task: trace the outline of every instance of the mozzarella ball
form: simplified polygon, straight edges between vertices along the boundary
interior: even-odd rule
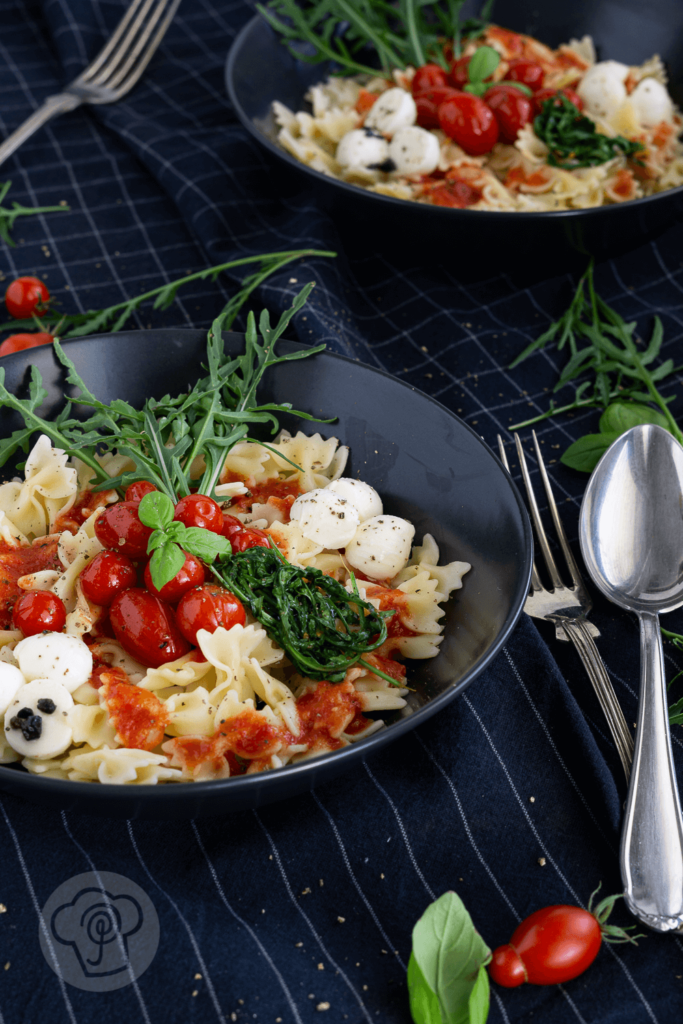
[[[89,680],[92,674],[93,664],[92,654],[86,644],[76,637],[56,632],[49,632],[34,635],[24,639],[15,647],[15,655],[22,673],[28,681],[38,678],[54,680],[63,684],[70,693]]]
[[[75,705],[72,696],[63,684],[50,679],[36,679],[21,686],[17,691],[5,715],[5,737],[11,747],[20,755],[38,759],[48,759],[63,753],[72,742],[72,729],[68,722],[68,712]]]
[[[346,558],[351,566],[373,579],[390,579],[406,566],[410,557],[412,541],[415,533],[414,525],[401,518],[389,515],[381,515],[370,518],[361,524],[352,540],[346,547]]]
[[[377,491],[370,485],[362,481],[350,478],[339,478],[328,485],[327,490],[331,491],[350,502],[356,508],[361,523],[370,518],[382,514],[383,508],[382,501]]]
[[[396,87],[385,91],[374,103],[365,120],[365,127],[373,128],[385,135],[391,136],[400,129],[415,124],[417,116],[416,104],[411,94],[402,88]]]
[[[673,114],[673,105],[665,86],[655,79],[650,77],[642,80],[631,93],[630,98],[637,120],[642,127],[653,127],[663,121],[670,121]]]
[[[418,126],[409,126],[400,129],[395,133],[389,146],[389,157],[394,162],[397,173],[405,175],[413,175],[428,174],[435,170],[438,165],[440,154],[439,142],[436,136],[430,132]]]
[[[360,518],[357,509],[348,501],[327,488],[319,488],[298,496],[292,506],[290,512],[291,519],[298,522],[304,537],[329,549],[344,548],[354,536],[360,523]]]
[[[19,687],[25,684],[26,680],[20,670],[16,667],[10,664],[0,662],[0,715],[4,714],[7,708]]]
[[[362,128],[352,130],[342,137],[338,145],[336,153],[336,160],[342,168],[361,168],[365,170],[371,170],[378,169],[389,157],[389,146],[385,138],[380,134],[369,129]]]
[[[618,109],[627,97],[626,89],[624,83],[629,71],[628,66],[615,61],[604,61],[597,63],[590,68],[583,77],[576,90],[583,101],[586,111],[595,117],[608,118]]]

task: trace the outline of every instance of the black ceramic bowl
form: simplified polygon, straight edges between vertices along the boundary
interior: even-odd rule
[[[365,755],[423,722],[453,699],[495,656],[519,617],[529,587],[531,542],[528,520],[518,492],[496,458],[476,433],[439,403],[385,373],[326,352],[306,361],[282,364],[268,371],[258,395],[265,401],[286,401],[314,415],[339,417],[336,423],[321,428],[327,436],[336,435],[352,448],[348,475],[358,475],[380,490],[387,512],[407,517],[415,524],[418,538],[431,531],[440,547],[441,561],[464,560],[473,564],[462,588],[446,607],[445,638],[437,659],[410,663],[410,685],[416,688],[407,714],[396,714],[386,729],[341,751],[271,772],[211,782],[150,786],[112,786],[39,778],[13,766],[0,766],[0,789],[56,807],[120,817],[190,817],[236,811],[292,796],[358,764]],[[179,393],[198,376],[205,353],[205,333],[192,330],[154,330],[67,341],[64,346],[88,386],[104,400],[122,397],[139,407],[148,396]],[[23,396],[31,364],[38,366],[49,394],[42,414],[53,416],[62,405],[66,378],[50,347],[42,347],[3,358],[8,390]],[[15,413],[0,409],[0,437],[21,425]],[[243,351],[243,335],[226,334],[228,351]],[[303,423],[305,432],[315,432],[316,424]],[[297,420],[282,424],[297,429]]]
[[[683,186],[632,202],[593,209],[543,213],[491,212],[430,206],[378,195],[328,177],[300,163],[278,145],[271,104],[276,98],[294,110],[308,109],[303,97],[310,86],[327,76],[327,65],[312,65],[295,60],[260,15],[246,25],[233,44],[226,65],[226,85],[238,117],[255,139],[276,160],[278,181],[287,167],[330,211],[346,239],[359,238],[374,248],[384,242],[404,250],[408,246],[416,259],[469,263],[473,260],[498,270],[503,263],[511,269],[528,260],[548,269],[553,263],[577,262],[578,255],[614,256],[657,236],[683,215]],[[592,34],[601,59],[613,59],[636,65],[657,52],[666,63],[670,79],[670,91],[679,104],[683,104],[683,2],[675,0],[578,0],[574,3],[540,3],[536,0],[495,0],[494,19],[499,25],[532,35],[553,47],[574,37]]]

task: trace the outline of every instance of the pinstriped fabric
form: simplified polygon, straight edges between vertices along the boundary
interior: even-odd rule
[[[424,726],[310,796],[245,814],[193,823],[117,822],[35,809],[3,796],[1,933],[7,966],[2,998],[3,1020],[91,1021],[98,1016],[156,1024],[211,1020],[263,1024],[331,1021],[409,1023],[405,978],[412,926],[434,895],[456,888],[490,946],[507,941],[520,919],[542,904],[585,903],[600,881],[603,893],[618,891],[618,825],[624,793],[618,760],[593,693],[572,650],[523,619],[503,654],[458,701]],[[23,273],[39,274],[67,312],[120,302],[188,272],[233,258],[295,246],[339,249],[338,227],[304,190],[281,193],[269,164],[234,119],[223,85],[223,63],[231,41],[252,12],[242,0],[187,0],[140,85],[117,106],[77,110],[42,129],[0,171],[14,182],[10,198],[32,206],[67,201],[72,212],[17,221],[17,247],[1,249],[0,271],[6,280]],[[395,374],[452,408],[491,444],[497,432],[546,409],[564,357],[548,349],[511,371],[512,359],[565,309],[574,281],[567,274],[529,281],[509,254],[476,279],[435,263],[416,243],[400,254],[362,238],[336,261],[309,259],[266,281],[255,301],[282,310],[308,279],[318,282],[309,303],[293,323],[294,334]],[[60,982],[39,955],[37,912],[58,884],[85,869],[123,873],[147,891],[160,917],[159,954],[134,985],[111,994],[84,993]],[[679,939],[650,935],[637,946],[603,950],[588,974],[561,987],[493,991],[490,1022],[635,1024],[678,1021],[683,993],[683,945]],[[0,0],[0,135],[10,133],[39,102],[82,70],[120,17],[126,0]],[[678,228],[661,239],[595,269],[599,293],[646,336],[654,313],[664,321],[664,355],[678,362],[683,332],[683,279]],[[585,479],[560,465],[560,454],[574,438],[596,427],[596,413],[583,411],[539,424],[539,436],[572,544]],[[639,643],[634,623],[597,598],[594,618],[603,633],[599,643],[628,719],[635,720]],[[169,311],[141,310],[132,321],[139,326],[207,326],[238,280],[228,276],[186,288]],[[666,648],[673,675],[678,670],[679,652]],[[675,729],[674,748],[680,762],[682,740]],[[629,917],[618,906],[614,918],[624,925]],[[664,625],[683,627],[678,612]]]

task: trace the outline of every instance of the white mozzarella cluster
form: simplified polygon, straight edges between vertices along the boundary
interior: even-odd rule
[[[395,171],[401,175],[430,174],[439,164],[440,148],[437,136],[415,124],[417,113],[415,102],[411,94],[404,89],[396,87],[388,90],[379,96],[366,117],[364,127],[352,130],[342,137],[337,147],[336,156],[337,163],[347,171]]]
[[[340,166],[346,169],[360,169],[365,171],[379,169],[389,159],[389,144],[382,134],[368,128],[359,128],[351,131],[342,137],[336,150],[336,159]]]
[[[351,566],[374,579],[391,579],[408,563],[415,530],[412,524],[402,518],[383,514],[383,505],[378,492],[366,482],[349,478],[340,478],[323,489],[317,489],[300,495],[291,507],[291,519],[298,523],[304,537],[329,549],[345,548],[346,559]]]
[[[662,83],[650,76],[641,80],[629,97],[639,124],[647,128],[653,127],[663,121],[670,121],[673,115],[673,105],[666,88]]]
[[[71,693],[88,680],[92,674],[93,662],[92,655],[86,644],[78,638],[64,633],[48,632],[28,637],[21,641],[13,651],[22,674],[27,681],[38,679],[49,679],[59,682]]]
[[[577,87],[577,93],[581,98],[588,113],[599,118],[610,118],[622,104],[627,96],[625,84],[629,71],[628,66],[616,61],[609,60],[596,63],[588,70]]]
[[[440,151],[439,141],[436,135],[418,126],[408,126],[399,129],[394,135],[389,145],[389,156],[395,166],[397,173],[408,176],[413,175],[428,174],[435,170],[439,163]]]
[[[371,108],[365,119],[365,125],[376,130],[384,135],[391,136],[400,129],[415,124],[417,116],[417,110],[415,102],[411,94],[402,88],[396,87],[389,89],[380,95]]]

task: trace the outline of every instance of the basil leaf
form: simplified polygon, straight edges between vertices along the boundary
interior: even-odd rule
[[[143,496],[138,508],[138,517],[143,524],[154,529],[165,528],[173,521],[174,507],[169,497],[160,491],[154,491]]]
[[[184,546],[184,540],[187,528],[184,524],[178,521],[171,521],[165,528],[165,533],[168,538]]]
[[[483,964],[479,970],[476,981],[469,998],[469,1024],[485,1024],[488,1017],[490,997],[488,972]]]
[[[683,697],[675,703],[669,706],[669,720],[670,724],[683,725]],[[409,973],[410,971],[410,965],[409,967]]]
[[[208,563],[213,562],[218,555],[231,555],[232,547],[228,539],[211,531],[198,527],[186,528],[183,539],[183,545],[187,551]]]
[[[156,548],[149,563],[152,582],[156,590],[161,590],[163,586],[174,578],[182,568],[185,562],[185,553],[173,542],[166,539],[163,544]]]
[[[455,892],[447,892],[428,907],[413,929],[413,954],[427,986],[436,995],[441,1015],[441,1024],[468,1024],[470,995],[477,982],[479,971],[490,955],[490,951],[475,929],[468,911]]]
[[[668,430],[669,424],[666,418],[660,411],[639,403],[625,402],[614,402],[606,408],[601,417],[599,426],[602,433],[619,435],[634,426],[649,423],[658,425]]]
[[[562,455],[560,461],[565,465],[578,471],[591,473],[594,469],[602,456],[619,435],[615,433],[611,434],[602,433],[585,435],[572,444]]]
[[[414,1024],[443,1024],[438,998],[428,985],[413,953],[411,953],[407,973],[407,980],[409,995],[410,1009]]]
[[[169,540],[163,530],[155,530],[149,538],[147,548],[147,553],[150,554]]]
[[[469,62],[468,67],[468,76],[471,83],[475,83],[480,82],[491,76],[498,66],[500,62],[500,56],[494,48],[487,46],[482,46],[476,50]]]
[[[520,91],[528,97],[532,97],[533,93],[531,89],[523,83],[511,80],[505,79],[501,81],[494,84],[499,85],[505,85],[514,87]]]

